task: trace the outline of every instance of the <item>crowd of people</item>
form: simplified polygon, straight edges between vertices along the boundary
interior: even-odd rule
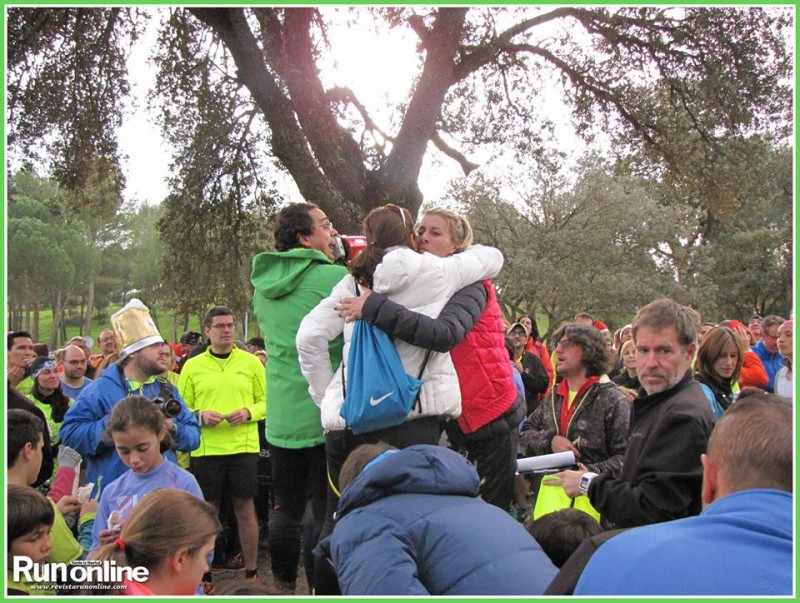
[[[187,331],[174,346],[163,339],[144,304],[134,298],[111,317],[112,328],[98,334],[99,354],[80,336],[52,354],[22,330],[7,335],[7,593],[16,594],[214,595],[217,571],[242,572],[240,594],[297,595],[301,570],[313,595],[787,595],[793,593],[793,321],[772,315],[704,324],[697,311],[665,297],[649,303],[616,331],[584,311],[555,329],[545,343],[532,316],[504,318],[493,283],[505,261],[498,249],[475,244],[468,220],[444,208],[428,209],[416,223],[408,210],[390,204],[373,209],[362,222],[366,248],[354,257],[341,257],[337,231],[319,206],[293,203],[278,213],[274,249],[253,259],[254,312],[262,336],[238,343],[234,311],[222,305],[207,310],[201,332]],[[422,383],[409,415],[387,428],[355,433],[344,417],[350,374],[347,369],[357,319],[389,334],[404,370]],[[122,579],[83,583],[22,572],[18,568],[101,563],[129,569]],[[546,475],[518,472],[518,458],[565,453],[575,463]],[[269,495],[261,497],[259,472],[265,452],[269,459]],[[261,547],[269,550],[270,577],[258,574]],[[239,554],[221,549],[219,534],[227,534]]]

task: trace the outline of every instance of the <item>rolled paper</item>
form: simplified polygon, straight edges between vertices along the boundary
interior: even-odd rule
[[[555,453],[519,459],[517,459],[517,469],[518,473],[528,473],[553,472],[563,470],[572,467],[577,463],[573,451],[567,451],[565,452]]]

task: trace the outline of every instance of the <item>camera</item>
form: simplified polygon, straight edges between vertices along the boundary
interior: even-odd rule
[[[152,401],[164,416],[171,419],[177,417],[181,411],[181,405],[175,398],[165,399],[159,396]]]
[[[356,255],[367,247],[366,237],[359,235],[339,235],[333,238],[336,246],[335,255],[336,260],[344,259],[347,263],[357,256]]]

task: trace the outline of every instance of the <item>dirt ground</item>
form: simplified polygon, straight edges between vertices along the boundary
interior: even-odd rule
[[[217,592],[217,596],[230,596],[230,592],[240,587],[250,586],[244,577],[244,570],[233,571],[227,570],[213,571],[213,579]],[[274,588],[273,577],[270,568],[269,550],[260,547],[258,558],[258,570],[261,581],[268,589],[274,592]],[[294,596],[310,596],[308,585],[304,570],[301,563],[298,573],[297,586]],[[253,593],[254,595],[261,594],[262,596],[268,594],[266,590],[262,593]]]

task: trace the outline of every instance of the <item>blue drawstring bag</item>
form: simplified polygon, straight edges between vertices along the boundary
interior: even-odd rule
[[[354,434],[371,432],[401,424],[417,404],[422,383],[420,379],[429,358],[430,350],[426,354],[417,378],[407,374],[394,344],[387,334],[364,320],[356,320],[352,334],[347,365],[347,387],[345,392],[343,383],[344,400],[340,414]]]

